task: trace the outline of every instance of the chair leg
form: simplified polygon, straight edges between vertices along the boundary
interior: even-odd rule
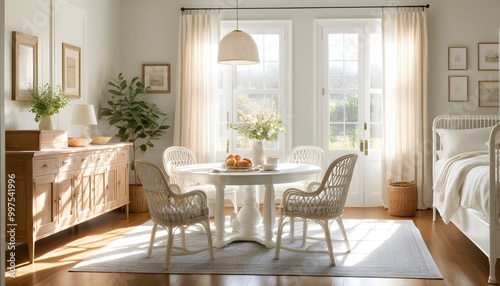
[[[290,217],[290,242],[293,243],[294,241],[294,231],[295,219],[294,217]]]
[[[169,269],[171,253],[172,253],[174,239],[173,234],[173,227],[169,227],[168,230],[168,239],[166,253],[165,259],[164,268],[168,270]]]
[[[302,246],[305,246],[306,244],[307,236],[308,222],[306,218],[302,218],[303,222],[303,227],[302,242]]]
[[[278,230],[276,240],[275,253],[275,257],[274,259],[278,260],[279,258],[281,243],[283,229],[284,223],[284,217],[280,217],[279,223],[278,226]]]
[[[181,241],[182,247],[183,248],[185,249],[186,247],[185,230],[188,227],[186,226],[180,226]]]
[[[150,240],[148,249],[147,254],[148,257],[151,257],[152,253],[153,243],[154,245],[155,236],[157,228],[157,224],[155,223],[153,223],[153,226],[151,232]]]
[[[336,219],[337,223],[338,224],[344,240],[345,244],[346,244],[347,252],[350,252],[351,250],[349,242],[344,226],[343,221],[341,217],[340,217]]]
[[[331,236],[330,231],[328,220],[324,220],[322,224],[325,234],[325,241],[327,245],[328,249],[328,251],[331,263],[331,266],[336,266],[335,255],[333,251]]]
[[[214,255],[212,242],[212,238],[211,231],[209,226],[210,224],[209,220],[206,221],[202,223],[202,224],[204,228],[207,235],[208,245],[208,249],[210,256],[211,260],[214,260]]]

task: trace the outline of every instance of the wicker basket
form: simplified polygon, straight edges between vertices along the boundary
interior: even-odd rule
[[[129,211],[132,212],[145,212],[149,211],[145,195],[143,190],[142,185],[136,184],[130,184],[129,187],[129,200],[130,198]]]
[[[68,146],[71,147],[84,147],[88,145],[88,139],[86,138],[78,138],[68,137]]]
[[[390,180],[388,180],[388,188],[387,192],[388,204],[388,211],[389,215],[398,216],[414,216],[417,206],[417,187],[414,181],[408,182],[393,182]]]

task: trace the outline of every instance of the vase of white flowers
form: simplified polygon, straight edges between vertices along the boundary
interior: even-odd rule
[[[235,130],[240,134],[253,141],[251,157],[254,165],[260,165],[264,164],[265,156],[263,145],[263,141],[275,141],[280,133],[284,133],[285,129],[281,120],[278,114],[270,113],[248,114],[244,114],[240,109],[238,112],[238,117],[242,122],[238,124],[232,124],[231,128]]]

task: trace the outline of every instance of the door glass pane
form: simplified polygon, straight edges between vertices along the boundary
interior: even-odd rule
[[[357,91],[359,87],[359,76],[358,33],[331,33],[328,37],[329,41],[328,44],[329,60],[328,65],[329,79],[328,86],[330,90],[329,111],[330,128],[329,131],[329,147],[332,149],[352,149],[356,148],[357,135],[358,113],[358,95]]]
[[[344,96],[343,94],[333,94],[331,95],[330,96],[330,106],[329,108],[330,114],[329,118],[331,123],[336,122],[343,122],[344,118],[344,110],[343,106],[345,105]]]
[[[355,143],[357,139],[358,106],[358,94],[354,93],[350,94],[332,94],[330,97],[330,108],[329,106],[330,114],[330,147],[337,149],[351,149],[355,148]]]

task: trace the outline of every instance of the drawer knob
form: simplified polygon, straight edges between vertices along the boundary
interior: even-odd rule
[[[48,167],[48,164],[46,163],[41,166],[44,168]]]

